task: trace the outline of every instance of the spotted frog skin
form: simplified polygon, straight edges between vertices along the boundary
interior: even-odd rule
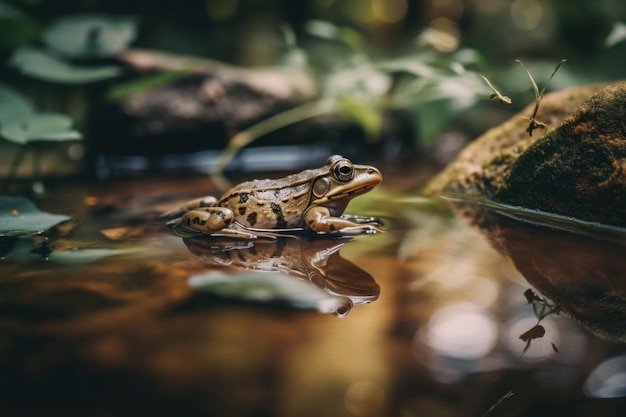
[[[354,164],[348,159],[338,155],[328,157],[325,165],[320,168],[307,170],[279,179],[253,180],[239,184],[227,192],[219,199],[210,196],[190,201],[178,209],[166,214],[167,218],[183,216],[179,221],[179,227],[189,231],[210,235],[247,239],[254,239],[258,237],[276,238],[282,233],[297,230],[308,230],[316,233],[339,234],[379,233],[380,221],[376,219],[342,215],[350,200],[369,191],[382,181],[381,173],[374,167]]]

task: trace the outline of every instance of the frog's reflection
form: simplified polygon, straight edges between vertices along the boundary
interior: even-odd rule
[[[187,237],[183,239],[190,252],[214,266],[228,267],[228,270],[243,271],[272,272],[308,282],[315,288],[325,290],[331,302],[324,303],[319,310],[326,312],[327,306],[331,306],[332,313],[340,317],[345,316],[353,306],[372,302],[378,298],[381,289],[372,276],[351,262],[342,257],[339,252],[341,248],[354,239],[346,237],[327,238],[299,236],[294,238],[249,241],[223,238]]]
[[[599,336],[618,342],[626,342],[626,230],[580,222],[539,212],[494,204],[489,205],[456,201],[455,206],[490,239],[494,247],[509,256],[527,281],[547,297],[558,303],[563,311]]]

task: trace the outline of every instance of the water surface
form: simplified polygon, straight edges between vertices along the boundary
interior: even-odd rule
[[[71,215],[74,221],[46,234],[54,251],[47,260],[37,250],[41,237],[3,243],[6,255],[0,264],[0,411],[1,415],[118,416],[467,416],[497,415],[518,416],[619,416],[626,410],[626,357],[623,343],[624,303],[624,237],[619,230],[605,233],[575,225],[564,229],[514,211],[463,209],[469,220],[450,210],[450,202],[380,189],[360,198],[348,209],[361,215],[382,216],[389,232],[346,239],[304,239],[250,244],[181,238],[155,219],[179,200],[210,192],[210,182],[203,178],[162,178],[57,187],[37,205],[46,211]],[[549,314],[540,320],[523,293],[531,288],[550,305],[562,307],[560,314]],[[546,333],[528,342],[519,338],[540,323]],[[264,278],[276,276],[285,292],[278,297]]]

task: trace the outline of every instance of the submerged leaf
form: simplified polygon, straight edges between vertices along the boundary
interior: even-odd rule
[[[298,279],[276,273],[248,272],[236,274],[228,274],[217,272],[210,272],[193,276],[188,281],[189,285],[199,291],[211,292],[221,297],[248,301],[274,303],[278,302],[288,304],[294,307],[306,309],[315,309],[328,300],[333,297],[324,291],[314,287],[307,283]]]
[[[41,211],[28,199],[21,197],[0,196],[0,236],[22,236],[39,234],[51,228],[60,223],[71,219],[69,216],[52,214]]]

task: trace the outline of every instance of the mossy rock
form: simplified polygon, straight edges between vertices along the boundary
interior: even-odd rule
[[[503,124],[487,132],[471,144],[440,174],[428,185],[426,192],[432,194],[460,194],[576,218],[582,220],[626,227],[626,83],[620,82],[607,85],[596,85],[565,90],[547,95],[543,99],[537,118],[548,126],[544,134],[538,129],[532,137],[527,133],[528,117],[532,113],[533,104]]]

